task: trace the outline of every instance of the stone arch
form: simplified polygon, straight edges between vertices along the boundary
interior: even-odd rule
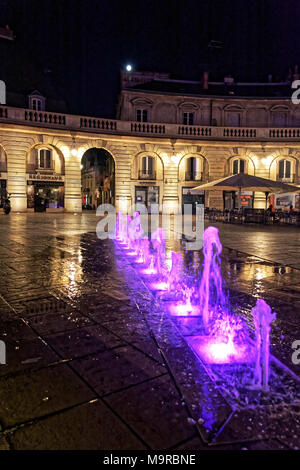
[[[159,153],[152,150],[144,150],[135,154],[131,159],[131,175],[132,179],[139,179],[139,171],[141,168],[141,159],[146,156],[150,156],[155,158],[155,162],[156,180],[163,181],[164,179],[164,162],[162,157]]]
[[[225,164],[225,172],[224,170],[225,177],[233,174],[233,162],[240,159],[245,161],[245,166],[244,173],[246,173],[254,175],[255,173],[255,164],[253,160],[250,155],[246,152],[240,152],[232,154],[226,159]]]
[[[62,150],[62,148],[47,141],[45,142],[41,141],[37,141],[27,149],[26,154],[26,173],[35,172],[38,167],[37,161],[38,155],[38,151],[44,149],[48,149],[54,152],[52,158],[54,157],[53,163],[54,163],[53,170],[57,173],[63,175],[65,174],[65,156]]]
[[[107,142],[97,140],[93,141],[91,140],[79,146],[77,154],[81,162],[84,153],[87,151],[94,148],[101,150],[104,150],[110,154],[113,159],[116,166],[117,166],[117,161],[116,157]]]
[[[80,157],[81,179],[81,192],[82,206],[88,209],[91,208],[96,209],[99,205],[104,203],[115,204],[115,200],[116,196],[115,191],[116,159],[111,151],[98,142],[90,142],[81,147]]]
[[[191,101],[183,101],[177,105],[179,109],[187,108],[185,109],[190,109],[195,111],[199,109],[200,109],[200,107],[198,103],[195,103]]]
[[[275,180],[277,180],[279,176],[279,162],[285,160],[291,162],[291,177],[289,181],[289,182],[293,183],[298,178],[300,167],[300,161],[298,156],[290,155],[289,153],[285,153],[279,152],[270,162],[269,169],[270,179]]]
[[[197,180],[198,181],[204,181],[208,180],[209,170],[209,164],[204,154],[200,153],[192,152],[188,152],[181,156],[181,157],[178,163],[178,182],[182,182],[186,181],[185,172],[185,165],[188,159],[192,157],[200,159],[201,163],[201,179]]]

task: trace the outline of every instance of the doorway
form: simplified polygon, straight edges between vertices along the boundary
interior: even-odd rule
[[[143,204],[148,208],[153,204],[159,204],[159,186],[136,186],[135,189],[135,202],[138,203]]]
[[[82,188],[81,192],[82,198],[82,209],[95,209],[100,205],[106,203],[114,205],[115,203],[115,164],[112,155],[104,149],[92,148],[85,152],[82,158],[81,167]]]
[[[191,187],[182,187],[182,212],[184,209],[184,205],[192,205],[192,213],[195,214],[197,205],[204,205],[205,198],[205,194],[203,190],[196,190]]]

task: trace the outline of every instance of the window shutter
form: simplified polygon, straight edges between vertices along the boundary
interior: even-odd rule
[[[245,162],[242,158],[240,161],[240,171],[238,172],[243,173],[245,172]]]
[[[44,160],[44,150],[40,150],[40,168],[44,168],[45,163]]]
[[[142,170],[145,175],[146,169],[146,158],[148,157],[142,157]]]
[[[50,150],[46,150],[45,153],[46,155],[46,159],[45,166],[48,170],[49,169],[51,168],[51,152]]]
[[[286,178],[290,178],[291,176],[291,162],[287,160],[285,161],[286,165],[285,172],[285,176]]]
[[[38,149],[34,149],[34,154],[35,168],[38,168],[39,167],[39,163],[38,160],[39,154]]]
[[[233,163],[233,173],[236,174],[238,173],[238,160],[235,160]]]
[[[147,122],[148,120],[148,111],[147,110],[143,110],[143,120],[142,118],[143,122]]]
[[[149,156],[151,157],[148,157],[148,168],[149,174],[152,174],[153,172],[153,157]]]
[[[284,178],[284,160],[281,160],[279,163],[279,178]]]

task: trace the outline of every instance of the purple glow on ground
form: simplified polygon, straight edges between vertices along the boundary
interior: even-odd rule
[[[118,219],[115,239],[129,256],[135,257],[135,263],[144,264],[140,270],[141,274],[155,277],[151,279],[149,285],[150,289],[161,292],[156,295],[167,301],[169,313],[174,316],[185,317],[179,322],[200,322],[200,331],[205,331],[205,336],[189,336],[187,342],[199,358],[209,364],[244,364],[251,363],[255,364],[254,384],[265,391],[269,390],[269,368],[270,326],[276,315],[262,299],[258,300],[256,307],[252,311],[256,334],[256,343],[252,344],[247,327],[240,318],[231,314],[227,296],[223,288],[223,282],[220,257],[222,250],[217,228],[210,226],[204,232],[204,243],[203,247],[204,261],[199,289],[195,296],[198,283],[191,287],[192,282],[189,277],[185,278],[181,253],[172,253],[172,266],[170,270],[166,261],[165,235],[162,229],[158,228],[151,237],[151,246],[148,238],[135,237],[136,233],[143,235],[140,223],[135,227],[130,226],[131,218],[128,214],[125,223],[120,212]],[[190,318],[202,316],[202,321],[196,318]],[[139,213],[134,215],[139,220]],[[182,301],[173,301],[178,298]]]
[[[226,342],[222,341],[222,339],[208,336],[197,336],[199,337],[194,337],[188,340],[189,344],[198,356],[207,363],[212,364],[221,364],[244,363],[252,363],[255,359],[255,351],[251,346],[244,343],[240,344],[236,344],[230,341]]]
[[[157,270],[154,268],[149,267],[149,268],[142,270],[141,273],[147,275],[155,275],[157,274]]]
[[[151,289],[156,290],[167,291],[169,288],[169,283],[165,282],[156,282],[152,283],[151,282],[150,287]]]
[[[198,307],[193,305],[189,302],[183,303],[185,302],[180,302],[176,303],[172,303],[169,307],[169,310],[172,315],[177,316],[196,316],[200,315],[200,312]]]

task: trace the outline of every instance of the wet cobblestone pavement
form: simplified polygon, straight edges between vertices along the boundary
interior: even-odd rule
[[[158,298],[150,293],[131,262],[112,241],[101,241],[96,238],[95,229],[97,220],[94,214],[74,215],[14,214],[8,217],[0,215],[0,339],[5,341],[7,349],[7,365],[0,365],[0,449],[290,449],[300,448],[300,402],[269,403],[234,408],[233,402],[225,397],[217,382],[212,380],[207,370],[196,358],[184,339],[184,320],[172,321],[164,311]],[[258,297],[263,297],[278,314],[271,340],[271,353],[300,378],[300,366],[292,363],[292,342],[300,339],[299,317],[300,313],[300,231],[295,229],[266,227],[235,227],[219,225],[221,241],[223,245],[222,270],[229,291],[232,308],[251,325],[250,311]],[[186,265],[199,257],[197,253],[186,257]]]

